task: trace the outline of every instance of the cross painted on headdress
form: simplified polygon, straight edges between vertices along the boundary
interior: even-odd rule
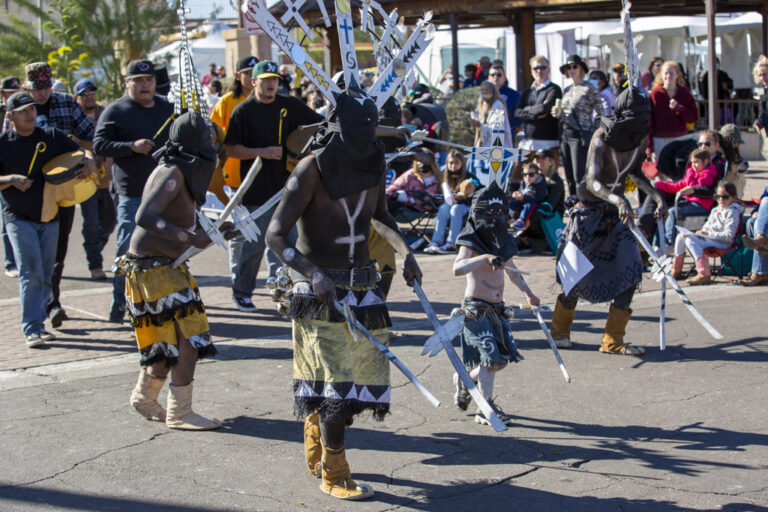
[[[287,24],[290,19],[294,19],[301,27],[309,39],[313,41],[314,36],[310,28],[309,28],[300,12],[300,8],[302,7],[306,0],[282,0],[286,7],[286,11],[281,18],[282,24]]]
[[[353,27],[348,25],[346,19],[344,19],[343,23],[338,27],[344,30],[345,40],[346,44],[350,44],[349,37],[349,32],[353,30]]]

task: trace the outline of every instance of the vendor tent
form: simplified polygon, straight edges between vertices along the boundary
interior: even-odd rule
[[[201,76],[206,73],[210,64],[225,65],[225,41],[222,32],[230,27],[225,24],[217,23],[204,25],[199,28],[207,35],[203,38],[189,40],[190,49],[195,66]],[[168,62],[168,69],[169,75],[173,80],[178,74],[178,52],[181,42],[177,41],[161,48],[149,54],[149,59],[158,62]]]

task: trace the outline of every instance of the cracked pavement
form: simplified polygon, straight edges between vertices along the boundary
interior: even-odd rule
[[[474,404],[465,413],[452,406],[451,368],[444,354],[430,359],[418,356],[429,327],[412,319],[395,326],[402,335],[393,339],[393,351],[443,403],[434,409],[398,371],[392,371],[393,411],[381,425],[363,416],[347,432],[348,457],[355,479],[373,485],[377,495],[367,502],[347,503],[327,498],[304,468],[301,424],[292,417],[290,341],[282,337],[220,340],[220,358],[200,364],[196,376],[195,409],[223,420],[223,428],[212,432],[179,432],[137,416],[127,404],[138,371],[134,353],[0,373],[0,454],[0,508],[4,511],[51,510],[207,510],[477,510],[478,506],[492,510],[592,511],[691,510],[768,511],[768,428],[766,424],[768,342],[761,319],[761,291],[719,284],[704,290],[690,290],[693,302],[726,336],[723,342],[712,340],[679,303],[668,304],[668,350],[661,352],[656,347],[658,292],[638,294],[627,336],[650,349],[643,359],[599,354],[597,350],[606,307],[579,307],[574,349],[561,351],[574,380],[566,385],[533,317],[515,319],[516,340],[527,359],[501,372],[497,379],[497,402],[514,417],[515,424],[501,435],[473,422]]]
[[[203,294],[219,356],[197,366],[194,410],[224,421],[218,432],[169,431],[163,424],[147,421],[132,411],[127,402],[139,371],[130,329],[102,321],[112,290],[103,283],[88,282],[83,257],[68,257],[64,304],[76,306],[51,350],[29,351],[18,336],[16,287],[0,279],[0,306],[9,320],[0,326],[0,494],[0,511],[314,511],[493,510],[548,511],[692,511],[768,512],[768,337],[765,318],[765,288],[739,288],[718,277],[716,285],[685,289],[700,312],[726,336],[722,341],[713,340],[672,293],[667,296],[667,351],[658,351],[659,284],[646,278],[634,301],[626,340],[648,349],[643,359],[597,353],[608,307],[579,304],[573,329],[574,349],[560,351],[574,380],[566,384],[533,315],[515,319],[512,329],[525,360],[502,371],[496,379],[496,402],[513,416],[514,425],[500,435],[474,422],[474,403],[465,413],[453,406],[452,367],[443,352],[432,358],[418,356],[431,327],[412,292],[397,281],[389,298],[394,327],[392,350],[442,403],[434,409],[396,369],[392,368],[392,412],[381,424],[362,416],[347,432],[348,459],[355,479],[373,486],[377,494],[367,502],[349,503],[326,497],[304,467],[301,424],[292,415],[290,325],[276,316],[262,286],[254,297],[260,313],[249,315],[233,310],[223,254],[211,249],[191,264]],[[464,280],[450,277],[451,255],[417,257],[424,272],[424,288],[442,321],[463,296]],[[517,266],[533,274],[526,279],[545,304],[554,305],[554,259],[548,255],[516,258]],[[504,297],[509,305],[521,303],[521,295],[508,287]],[[71,243],[74,255],[83,251]]]

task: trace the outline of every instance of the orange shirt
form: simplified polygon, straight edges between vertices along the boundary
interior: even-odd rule
[[[212,121],[221,127],[226,131],[228,128],[232,112],[236,107],[246,99],[246,95],[241,95],[237,98],[234,97],[232,92],[228,92],[220,98],[214,107],[210,117]],[[227,158],[225,165],[225,183],[231,187],[238,187],[240,184],[240,160],[232,158]]]

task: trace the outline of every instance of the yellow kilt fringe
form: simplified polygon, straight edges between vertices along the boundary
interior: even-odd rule
[[[169,366],[173,366],[179,359],[176,325],[182,334],[198,352],[198,358],[208,357],[216,354],[216,350],[212,343],[205,311],[196,281],[184,264],[174,268],[168,265],[145,269],[124,267],[126,276],[126,292],[128,313],[134,328],[142,365],[150,365],[162,360]]]
[[[374,418],[380,420],[389,412],[391,390],[388,360],[375,346],[366,340],[356,342],[350,333],[346,323],[293,318],[293,346],[294,350],[293,383],[295,403],[295,412],[298,418],[303,419],[312,412],[318,412],[325,418],[341,415],[357,414],[370,409]],[[373,335],[386,347],[389,343],[388,328],[372,330]]]

